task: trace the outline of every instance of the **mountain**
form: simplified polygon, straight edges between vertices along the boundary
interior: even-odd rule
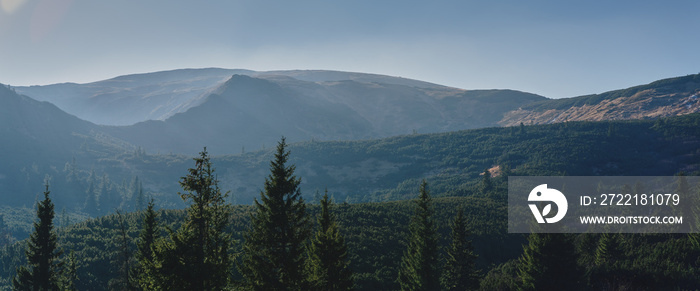
[[[427,180],[435,209],[433,218],[440,248],[449,244],[449,225],[458,209],[464,210],[472,235],[478,268],[483,271],[485,290],[512,290],[502,286],[517,284],[519,259],[528,240],[524,234],[507,233],[507,193],[508,175],[527,176],[567,175],[576,176],[607,175],[647,176],[676,174],[682,171],[696,176],[700,168],[700,113],[653,120],[574,122],[528,126],[487,128],[435,134],[415,134],[376,140],[307,142],[290,145],[290,163],[296,166],[295,174],[301,179],[301,190],[307,202],[314,203],[325,187],[338,203],[334,210],[348,246],[348,253],[358,290],[394,290],[398,288],[396,279],[415,203],[406,200],[415,198],[421,180]],[[608,281],[584,278],[623,278],[622,284],[635,290],[691,289],[698,285],[697,258],[699,254],[692,236],[660,234],[617,234],[620,243],[614,246],[621,252],[614,269],[603,275],[590,271],[580,271],[582,289],[599,291]],[[111,215],[89,220],[59,229],[62,249],[74,251],[78,262],[79,287],[86,290],[107,290],[110,280],[118,278],[114,257],[121,249],[121,226],[131,238],[138,237],[144,212],[134,212],[124,215]],[[120,165],[139,175],[149,189],[161,186],[153,196],[162,205],[179,199],[177,182],[194,163],[189,157],[172,155],[151,155],[134,152],[105,162]],[[212,159],[222,190],[230,190],[236,201],[248,204],[260,193],[274,151],[269,149],[238,155],[220,156]],[[575,250],[581,270],[593,270],[603,238],[595,234],[571,234],[571,250]],[[16,244],[0,250],[0,286],[8,286],[17,266],[23,264],[23,244]],[[249,227],[251,205],[237,205],[232,208],[231,225],[227,229],[235,239],[234,252],[239,252],[244,231]],[[158,214],[159,224],[170,229],[180,228],[185,210],[160,210]],[[489,166],[493,175],[488,185],[479,173]],[[319,212],[319,205],[309,205],[307,209],[313,217]],[[342,202],[405,200],[379,203],[344,203]],[[136,249],[135,240],[130,240],[129,249]],[[549,267],[559,267],[555,261]]]
[[[513,126],[522,122],[526,124],[542,124],[569,121],[579,121],[586,120],[591,121],[658,118],[700,112],[700,101],[698,97],[700,93],[700,74],[692,75],[661,80],[644,85],[598,94],[569,98],[544,100],[526,105],[505,114],[498,124],[504,126]]]
[[[310,140],[351,140],[380,138],[416,132],[443,132],[496,125],[504,113],[529,103],[546,99],[537,95],[508,90],[464,90],[446,87],[423,82],[390,77],[338,72],[303,72],[289,71],[284,73],[290,76],[268,73],[255,77],[244,75],[235,75],[216,89],[198,105],[161,121],[148,121],[125,127],[110,127],[106,129],[109,134],[143,147],[152,152],[168,152],[194,154],[206,146],[215,154],[238,153],[244,149],[253,150],[272,145],[282,136],[286,136],[291,142]],[[368,82],[371,80],[385,80],[384,83]]]
[[[64,164],[76,159],[90,162],[86,164],[94,164],[99,157],[109,156],[130,149],[128,143],[111,138],[102,134],[99,126],[83,120],[64,112],[49,102],[41,102],[19,94],[4,85],[0,85],[0,142],[3,146],[0,156],[2,163],[0,167],[0,197],[4,204],[11,204],[28,201],[26,195],[28,189],[39,189],[46,179],[50,179],[52,173],[64,170]],[[73,193],[82,199],[82,193]]]
[[[84,84],[66,83],[43,86],[15,87],[16,92],[30,96],[35,99],[53,103],[63,110],[75,115],[80,118],[97,124],[114,125],[128,125],[147,120],[159,120],[164,119],[197,104],[198,97],[207,96],[207,92],[228,79],[234,73],[248,73],[252,71],[240,70],[212,69],[184,69],[178,70],[122,76],[107,80]]]
[[[225,83],[234,74],[267,80],[266,86],[281,86],[286,92],[278,92],[303,98],[305,103],[314,102],[337,103],[347,106],[352,110],[342,114],[358,114],[379,128],[390,123],[376,124],[384,119],[398,117],[395,123],[406,122],[405,114],[432,114],[434,119],[446,118],[443,124],[435,124],[437,120],[424,120],[413,122],[412,127],[392,125],[382,133],[368,133],[367,138],[407,133],[424,126],[427,130],[437,129],[441,131],[494,125],[502,111],[514,109],[524,104],[545,99],[537,95],[507,90],[462,90],[416,80],[373,74],[316,70],[271,71],[263,72],[211,68],[206,69],[188,69],[122,76],[107,80],[85,84],[66,83],[43,86],[17,87],[18,92],[39,100],[52,102],[67,112],[94,123],[106,125],[129,125],[150,120],[166,120],[178,113],[182,113],[205,102],[212,93],[245,94],[247,98],[256,98],[257,94],[266,93],[253,91],[233,92],[239,88],[245,90],[246,86],[234,87]],[[309,129],[309,135],[325,135]],[[345,138],[344,134],[332,135],[334,139]],[[307,111],[308,114],[325,114],[317,111]],[[357,138],[356,134],[350,134],[351,138]]]
[[[412,80],[354,73],[318,71],[284,71],[286,75],[270,73],[258,76],[234,75],[201,99],[201,103],[166,119],[141,122],[130,126],[102,126],[81,120],[46,102],[39,102],[2,86],[2,96],[3,164],[0,168],[0,195],[11,205],[30,205],[46,178],[57,187],[70,190],[56,201],[59,205],[96,214],[108,212],[117,207],[134,208],[137,204],[134,187],[136,176],[148,195],[158,197],[164,207],[182,207],[173,194],[178,191],[176,181],[192,155],[206,147],[213,155],[222,156],[222,183],[233,189],[239,202],[248,203],[259,189],[270,150],[283,135],[292,143],[300,143],[298,166],[308,180],[304,180],[305,192],[329,187],[350,201],[380,201],[405,198],[405,185],[412,185],[424,178],[445,177],[445,188],[458,194],[463,181],[475,181],[484,169],[506,164],[513,168],[524,163],[529,168],[546,160],[553,173],[612,174],[627,163],[615,161],[629,153],[640,152],[663,158],[664,167],[652,166],[663,173],[674,173],[674,169],[694,170],[693,166],[675,153],[687,151],[661,142],[647,142],[659,138],[659,128],[648,132],[649,123],[631,129],[624,124],[603,124],[584,129],[566,123],[546,133],[569,140],[544,155],[534,144],[545,141],[541,135],[538,142],[528,134],[526,144],[517,132],[534,129],[508,128],[461,132],[466,128],[495,126],[512,112],[528,110],[534,114],[577,107],[584,108],[617,100],[631,100],[635,96],[649,99],[647,111],[682,105],[693,111],[697,106],[680,100],[691,100],[698,87],[697,75],[664,80],[647,85],[587,97],[553,100],[531,94],[506,90],[462,90]],[[619,131],[637,132],[638,136],[624,137],[651,146],[632,150],[626,145],[619,145],[624,151],[606,147],[604,152],[591,150],[590,140],[608,139]],[[594,162],[571,157],[571,166],[553,167],[575,152],[583,158],[600,157]],[[103,201],[92,210],[84,208],[87,194]],[[570,133],[595,130],[596,134],[582,139],[583,133]],[[679,147],[696,144],[691,140],[679,140]],[[565,141],[556,139],[546,142],[557,145]],[[586,144],[579,152],[572,144]],[[636,164],[627,171],[648,175],[635,169]],[[587,165],[584,171],[572,165]],[[382,83],[367,81],[388,78]]]

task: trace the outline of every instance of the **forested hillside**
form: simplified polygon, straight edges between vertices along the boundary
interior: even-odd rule
[[[700,253],[694,236],[678,235],[519,235],[506,233],[506,183],[508,175],[673,175],[681,172],[697,174],[699,159],[700,115],[692,114],[650,121],[572,122],[550,125],[491,128],[440,134],[403,136],[388,139],[351,142],[312,142],[290,145],[290,163],[296,166],[302,192],[308,202],[316,202],[323,188],[327,187],[335,200],[348,202],[403,200],[395,202],[340,204],[336,208],[341,231],[346,237],[350,262],[357,288],[363,290],[396,290],[399,263],[408,238],[408,226],[415,204],[404,200],[416,198],[421,180],[426,179],[433,197],[446,197],[434,199],[435,219],[441,254],[448,244],[449,223],[459,208],[463,208],[470,226],[483,290],[511,290],[543,279],[529,270],[557,268],[564,279],[551,281],[573,287],[586,289],[629,288],[636,290],[668,290],[687,289],[698,285],[697,260]],[[124,248],[120,243],[120,216],[111,215],[64,227],[59,232],[61,246],[67,251],[73,250],[78,264],[79,285],[84,289],[107,289],[111,280],[119,277],[119,257]],[[223,190],[231,189],[236,199],[243,200],[246,187],[261,189],[273,152],[269,150],[212,159]],[[111,162],[128,165],[142,173],[134,184],[151,184],[154,176],[163,185],[176,183],[191,165],[191,160],[185,157],[149,155],[138,151]],[[228,230],[236,239],[231,253],[240,251],[242,235],[247,227],[251,206],[234,207]],[[8,279],[23,260],[22,243],[7,246],[2,254],[4,279]],[[130,245],[128,249],[134,250],[144,212],[133,212],[124,218]],[[185,213],[179,210],[158,211],[160,222],[178,230]],[[178,187],[174,186],[166,195],[152,195],[160,205],[175,204]],[[250,178],[250,186],[234,186]],[[318,213],[318,207],[311,204],[309,213]],[[543,247],[552,256],[543,256]],[[545,257],[533,261],[533,255]]]
[[[595,122],[570,122],[550,125],[491,128],[436,134],[416,134],[376,140],[312,142],[292,144],[289,148],[295,153],[291,158],[302,178],[301,189],[307,201],[327,187],[337,201],[355,203],[409,199],[422,179],[427,179],[438,196],[468,196],[474,194],[474,187],[485,169],[520,175],[671,175],[680,171],[691,172],[698,170],[698,114],[649,121]],[[148,154],[139,149],[108,156],[93,161],[77,158],[53,164],[37,158],[35,171],[28,165],[23,172],[24,189],[22,193],[33,194],[22,196],[12,195],[16,205],[30,208],[45,179],[49,177],[53,186],[58,210],[97,216],[109,213],[117,209],[131,210],[142,209],[147,197],[154,197],[161,208],[179,208],[184,206],[177,195],[178,187],[175,182],[187,167],[189,156]],[[248,205],[259,192],[272,151],[269,149],[213,158],[223,188],[232,191],[230,201]]]

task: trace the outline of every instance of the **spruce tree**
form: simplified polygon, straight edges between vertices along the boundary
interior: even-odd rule
[[[450,291],[463,290],[475,290],[479,288],[479,275],[474,263],[477,257],[473,250],[472,242],[469,237],[471,236],[470,230],[464,218],[463,211],[464,210],[460,209],[451,226],[451,242],[445,256],[445,265],[442,278],[443,288]]]
[[[437,235],[432,216],[434,211],[429,193],[427,187],[427,183],[425,180],[421,183],[419,196],[414,202],[416,205],[416,209],[409,226],[410,234],[406,251],[405,251],[401,260],[398,278],[398,282],[401,290],[439,290],[440,286],[439,281]]]
[[[72,250],[69,254],[64,275],[62,278],[62,285],[61,290],[68,291],[72,291],[77,290],[78,278],[77,271],[78,267],[77,264],[77,260],[73,251]]]
[[[324,195],[320,202],[321,208],[321,212],[318,216],[318,229],[312,239],[310,246],[310,258],[309,262],[313,285],[315,290],[352,290],[354,286],[352,278],[352,273],[349,267],[347,249],[345,242],[344,237],[340,234],[335,215],[332,211],[332,201],[329,199],[327,189]]]
[[[600,237],[596,250],[595,255],[595,265],[599,266],[612,265],[616,263],[620,259],[620,255],[623,251],[623,250],[620,244],[619,237],[615,234],[603,233]]]
[[[229,285],[232,262],[229,252],[232,242],[232,238],[225,230],[228,225],[230,208],[225,202],[228,193],[221,193],[207,152],[205,148],[195,160],[195,167],[188,170],[189,174],[181,178],[180,185],[186,193],[180,193],[181,198],[186,201],[191,201],[184,224],[177,232],[171,232],[169,241],[163,241],[157,245],[157,273],[155,277],[155,289],[166,290],[223,290]]]
[[[30,236],[27,248],[25,252],[27,257],[28,262],[26,266],[20,266],[17,270],[17,274],[13,281],[13,286],[15,290],[58,290],[61,276],[62,264],[59,259],[62,252],[57,248],[57,236],[53,226],[54,210],[54,205],[49,196],[50,193],[48,183],[44,195],[44,199],[37,204],[37,213],[38,221],[34,221],[34,231]]]
[[[274,159],[270,164],[270,174],[265,181],[264,190],[260,196],[260,200],[255,199],[255,208],[248,231],[244,234],[243,259],[238,266],[243,278],[242,284],[245,289],[252,290],[308,290],[310,286],[306,267],[306,257],[305,248],[310,235],[311,224],[310,219],[306,212],[306,206],[299,190],[300,179],[294,175],[295,165],[286,166],[289,156],[284,137],[278,144]]]
[[[86,190],[86,199],[84,203],[83,211],[93,216],[97,216],[99,212],[99,198],[97,194],[97,188],[95,185],[95,174],[93,170],[88,179],[88,187]]]
[[[124,215],[119,209],[116,213],[119,225],[118,226],[118,249],[115,253],[115,258],[112,262],[112,264],[117,270],[118,276],[109,281],[110,289],[117,290],[135,290],[136,288],[135,283],[132,277],[132,269],[131,265],[132,257],[129,245],[131,239],[128,234],[128,229]]]
[[[481,188],[482,192],[486,193],[491,191],[493,187],[493,184],[491,174],[488,168],[484,170],[481,184]]]
[[[138,272],[137,278],[138,284],[143,290],[151,290],[155,288],[155,283],[153,277],[155,274],[155,261],[153,249],[159,236],[159,228],[157,218],[157,214],[154,210],[154,202],[152,198],[148,203],[142,225],[142,229],[137,244],[137,249],[136,258],[139,264],[137,268]]]
[[[5,222],[2,214],[0,214],[0,248],[4,247],[6,245],[10,244],[12,236],[11,235],[9,228]]]
[[[577,260],[573,243],[569,237],[563,234],[539,233],[531,233],[528,239],[528,245],[524,248],[524,252],[519,261],[518,275],[521,280],[520,290],[575,290],[579,289],[580,272],[578,271],[576,262]]]

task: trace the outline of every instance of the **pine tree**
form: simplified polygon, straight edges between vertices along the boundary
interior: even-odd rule
[[[321,212],[318,216],[318,229],[311,241],[310,248],[310,256],[309,263],[314,289],[326,291],[329,290],[351,290],[355,287],[352,278],[352,273],[349,267],[347,249],[344,238],[340,233],[335,216],[332,212],[332,201],[329,199],[327,189],[324,195],[320,202],[321,206]]]
[[[452,230],[451,235],[451,242],[445,257],[446,261],[442,279],[444,289],[452,291],[461,290],[475,290],[479,288],[479,275],[474,264],[477,256],[473,251],[472,241],[469,238],[471,234],[468,226],[464,218],[463,211],[464,210],[460,209],[451,226]]]
[[[416,209],[409,226],[410,234],[407,249],[402,256],[399,272],[398,280],[401,290],[439,290],[440,286],[438,271],[438,258],[437,235],[432,217],[434,211],[429,193],[427,187],[427,182],[424,180],[421,185],[419,197],[413,202],[416,203]]]
[[[519,261],[518,273],[521,283],[520,290],[577,290],[579,287],[579,279],[580,272],[577,270],[576,257],[574,250],[574,246],[569,237],[563,234],[537,233],[531,233],[528,239],[528,245],[524,248],[524,252]]]
[[[17,270],[17,274],[13,281],[13,286],[15,290],[58,290],[61,275],[62,264],[59,259],[62,252],[57,248],[57,236],[53,226],[54,210],[54,205],[49,196],[50,193],[48,183],[44,195],[44,199],[37,204],[37,213],[38,221],[34,222],[34,231],[30,237],[26,251],[27,261],[27,266],[20,266]]]
[[[139,263],[138,269],[138,285],[144,290],[151,290],[155,288],[153,276],[155,276],[155,261],[153,249],[159,236],[159,229],[157,217],[157,214],[154,210],[154,202],[152,198],[148,204],[146,209],[141,231],[137,245],[137,250],[136,257]]]
[[[156,254],[158,270],[155,279],[156,288],[163,290],[223,290],[229,285],[232,262],[229,252],[232,242],[232,237],[225,230],[228,225],[230,210],[230,206],[224,202],[228,194],[221,192],[205,147],[199,157],[195,159],[195,167],[188,170],[190,174],[181,178],[180,185],[186,193],[180,193],[181,198],[192,203],[187,210],[187,217],[181,228],[175,233],[171,233],[170,241],[158,243]]]
[[[306,262],[305,246],[310,235],[311,223],[306,211],[306,207],[299,189],[300,179],[294,175],[295,165],[286,166],[289,156],[284,137],[278,144],[274,160],[270,162],[271,173],[265,180],[264,190],[261,194],[260,201],[255,200],[255,210],[251,217],[251,223],[248,231],[244,234],[245,242],[243,246],[243,262],[237,266],[243,277],[243,288],[250,290],[309,290],[308,275],[305,270]]]

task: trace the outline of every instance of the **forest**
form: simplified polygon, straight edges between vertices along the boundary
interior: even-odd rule
[[[437,134],[417,134],[385,139],[350,142],[336,141],[299,143],[240,155],[209,158],[204,151],[193,163],[191,158],[168,155],[150,155],[137,151],[113,159],[128,162],[143,173],[162,173],[149,181],[170,179],[180,187],[167,194],[145,193],[140,174],[113,184],[107,174],[86,173],[69,163],[47,182],[29,179],[33,183],[51,185],[45,192],[75,191],[88,198],[80,203],[84,211],[59,211],[55,217],[55,284],[63,289],[86,290],[169,289],[167,285],[182,281],[187,270],[176,262],[191,260],[193,266],[202,262],[199,272],[215,268],[218,280],[198,282],[209,289],[263,290],[281,284],[290,290],[324,289],[330,269],[344,273],[344,288],[362,290],[465,290],[694,290],[699,284],[700,247],[695,235],[585,234],[507,234],[506,227],[507,176],[512,175],[698,175],[700,114],[653,120],[596,122],[569,122],[547,125],[481,129]],[[34,200],[37,207],[1,220],[0,284],[6,288],[21,286],[12,282],[34,268],[29,259],[36,231],[19,220],[38,223],[47,194]],[[340,169],[359,171],[352,164],[370,158],[396,164],[398,170],[344,179],[322,172]],[[217,182],[238,166],[257,176],[259,193],[245,197],[239,193],[252,190]],[[326,245],[334,246],[337,269],[327,267],[318,254]],[[287,242],[271,241],[278,237],[270,233],[282,220],[287,226]],[[283,244],[284,255],[269,255],[280,250],[262,247]],[[151,246],[144,248],[146,230],[150,224]],[[292,267],[265,271],[272,263]],[[189,170],[177,172],[175,165],[188,164]],[[274,285],[258,285],[254,282],[269,282]],[[447,282],[465,283],[456,287]],[[196,239],[207,237],[206,244]]]

